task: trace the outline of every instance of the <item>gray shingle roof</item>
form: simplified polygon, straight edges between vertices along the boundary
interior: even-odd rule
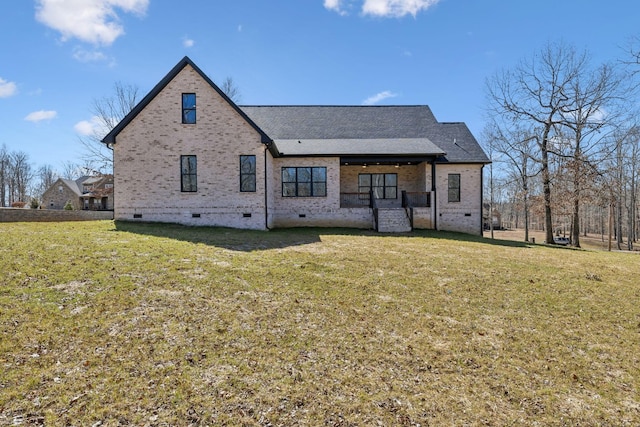
[[[439,123],[428,106],[240,106],[246,115],[273,139],[278,150],[285,155],[337,155],[354,154],[439,155],[439,161],[457,163],[486,163],[490,161],[464,123]],[[367,151],[367,143],[371,150]]]
[[[60,181],[64,183],[67,187],[79,196],[83,194],[80,187],[78,181],[76,181],[68,179],[60,178]]]

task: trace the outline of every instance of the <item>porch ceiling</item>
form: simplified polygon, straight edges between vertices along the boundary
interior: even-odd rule
[[[431,162],[435,160],[435,156],[340,156],[340,164],[345,166],[352,165],[368,165],[372,166],[379,165],[393,166],[404,165],[416,165],[425,162]]]

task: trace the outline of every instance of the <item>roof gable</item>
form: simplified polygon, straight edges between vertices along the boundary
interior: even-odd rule
[[[76,181],[69,179],[62,178],[58,178],[52,185],[49,189],[54,189],[62,184],[67,187],[67,188],[78,196],[82,194],[82,192],[77,181]]]
[[[143,110],[186,66],[190,66],[233,108],[237,111],[239,115],[261,135],[262,142],[269,145],[271,140],[267,134],[261,129],[201,70],[191,59],[185,56],[129,113],[102,139],[102,142],[108,145],[116,144],[117,135]]]

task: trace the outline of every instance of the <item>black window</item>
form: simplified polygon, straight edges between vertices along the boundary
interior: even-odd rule
[[[448,202],[460,202],[460,188],[461,190],[460,183],[461,183],[460,174],[448,174]]]
[[[359,193],[364,193],[368,194],[372,190],[376,199],[397,199],[397,174],[393,173],[388,174],[359,174],[358,184],[359,188]]]
[[[282,197],[324,197],[327,195],[326,184],[326,167],[282,167]]]
[[[183,93],[182,96],[182,124],[196,124],[196,93]]]
[[[240,155],[240,192],[256,192],[256,155]]]
[[[197,161],[195,155],[182,155],[181,158],[181,192],[197,192]]]

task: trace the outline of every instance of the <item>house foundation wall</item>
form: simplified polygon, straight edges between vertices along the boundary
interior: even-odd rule
[[[264,210],[247,209],[238,211],[231,209],[161,209],[139,208],[137,209],[119,209],[114,220],[138,222],[153,222],[176,223],[192,226],[212,226],[245,229],[266,230]]]
[[[420,229],[433,229],[433,223],[432,216],[433,214],[431,208],[413,208],[413,228]]]
[[[300,209],[294,212],[289,210],[285,211],[274,211],[272,224],[274,228],[303,227],[339,227],[369,229],[373,227],[373,217],[372,210],[368,208],[339,208],[337,209],[318,210],[306,209]]]

